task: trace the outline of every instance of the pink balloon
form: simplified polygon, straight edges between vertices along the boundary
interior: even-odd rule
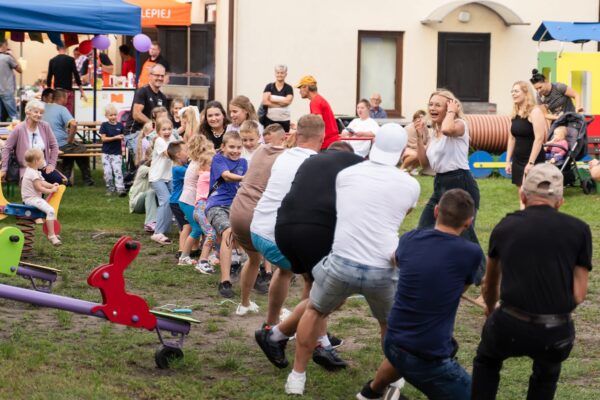
[[[144,34],[138,34],[134,36],[133,40],[133,44],[136,50],[140,52],[145,52],[149,51],[152,45],[151,39],[146,35]]]
[[[96,49],[100,50],[104,50],[108,49],[110,45],[110,41],[108,37],[104,35],[97,35],[99,36],[95,36],[92,40],[92,44]]]

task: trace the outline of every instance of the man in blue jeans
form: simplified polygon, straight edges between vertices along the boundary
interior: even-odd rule
[[[471,393],[471,378],[461,365],[453,358],[458,346],[452,338],[456,314],[461,295],[474,280],[482,255],[479,246],[459,236],[472,224],[475,207],[472,197],[463,189],[453,189],[445,192],[434,211],[436,224],[434,229],[419,229],[408,232],[400,239],[396,254],[399,276],[396,297],[388,318],[388,328],[384,343],[385,360],[380,367],[374,380],[366,384],[358,395],[358,399],[381,399],[386,386],[400,376],[421,391],[430,399],[469,400]]]
[[[16,80],[13,70],[21,73],[22,71],[21,67],[9,48],[7,40],[2,38],[0,41],[0,119],[1,119],[3,107],[11,120],[19,120],[15,100]]]

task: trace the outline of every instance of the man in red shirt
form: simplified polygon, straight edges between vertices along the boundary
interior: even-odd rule
[[[327,149],[331,143],[335,142],[340,140],[339,132],[334,115],[330,106],[326,99],[321,96],[318,92],[316,79],[310,75],[305,75],[296,86],[299,90],[302,98],[308,98],[310,101],[310,113],[320,115],[324,121],[325,127],[325,135],[321,150]]]
[[[136,62],[135,58],[131,56],[131,52],[130,47],[124,44],[119,46],[119,50],[122,60],[122,70],[121,75],[127,77],[130,71],[135,77],[136,71]]]

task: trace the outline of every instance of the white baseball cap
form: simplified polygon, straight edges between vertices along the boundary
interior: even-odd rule
[[[391,166],[396,166],[400,160],[403,151],[407,143],[407,134],[404,128],[400,125],[396,123],[388,123],[381,126],[377,133],[372,147],[369,154],[369,160],[378,163]]]

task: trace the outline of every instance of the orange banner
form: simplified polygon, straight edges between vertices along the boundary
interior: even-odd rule
[[[182,3],[172,0],[127,0],[128,3],[136,5],[142,8],[141,13],[141,22],[143,28],[154,27],[161,25],[166,26],[191,26],[191,3]]]

